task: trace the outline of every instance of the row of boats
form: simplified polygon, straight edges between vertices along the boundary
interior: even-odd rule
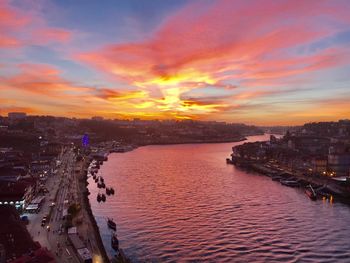
[[[89,169],[89,171],[98,188],[101,189],[105,189],[105,193],[100,193],[100,191],[97,195],[97,200],[100,204],[101,201],[104,202],[106,201],[106,194],[107,196],[114,195],[115,193],[115,191],[113,187],[106,187],[106,185],[102,176],[97,176],[98,169],[100,168],[100,165],[104,162],[100,161],[93,161],[90,166]]]
[[[328,199],[333,202],[333,196],[328,190],[327,185],[319,185],[313,184],[303,179],[299,179],[292,174],[285,172],[280,172],[272,170],[270,167],[266,167],[262,165],[257,164],[249,163],[243,165],[240,163],[240,167],[249,169],[253,169],[253,170],[271,177],[271,180],[280,182],[282,185],[290,187],[299,187],[304,188],[304,192],[310,199],[314,201],[319,198],[324,199]],[[232,160],[228,158],[226,160],[227,164],[237,164]]]
[[[106,194],[103,193],[98,193],[97,196],[97,201],[100,202],[102,201],[103,202],[107,201],[106,200],[106,195],[108,196],[113,195],[114,195],[115,192],[113,188],[112,187],[108,188],[109,187],[105,188]]]
[[[97,176],[97,173],[100,167],[101,164],[102,166],[102,161],[93,161],[89,167],[89,171],[98,188],[101,189],[105,189],[105,193],[100,193],[100,191],[97,195],[97,200],[100,204],[101,201],[104,202],[106,201],[106,196],[114,195],[115,191],[113,187],[106,187],[104,179],[102,176]],[[119,252],[119,241],[117,237],[116,231],[117,229],[116,224],[112,218],[107,218],[107,226],[112,230],[111,241],[111,246],[115,251]]]
[[[283,173],[279,175],[270,175],[271,179],[274,181],[279,181],[282,185],[292,187],[300,187],[304,188],[305,193],[310,199],[314,201],[318,199],[319,197],[326,198],[334,198],[330,194],[325,191],[326,186],[312,184],[304,180],[300,179],[297,178],[287,173]]]

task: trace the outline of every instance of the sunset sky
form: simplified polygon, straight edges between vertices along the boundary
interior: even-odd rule
[[[212,120],[256,124],[299,124],[311,121],[325,121],[350,118],[350,1],[296,0],[253,1],[247,0],[210,1],[158,0],[109,1],[65,0],[48,1],[44,0],[0,0],[0,116],[12,111],[24,111],[30,114],[80,117],[103,116],[107,118],[178,119]]]

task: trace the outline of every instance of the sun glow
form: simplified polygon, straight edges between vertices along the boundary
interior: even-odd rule
[[[111,12],[105,12],[106,4],[93,5],[99,12],[89,12],[90,5],[83,6],[66,3],[73,11],[64,18],[54,11],[54,7],[46,8],[46,0],[34,5],[30,0],[24,6],[17,1],[0,1],[0,106],[0,115],[13,111],[24,111],[28,113],[62,115],[70,117],[91,117],[97,114],[109,118],[170,118],[250,122],[256,124],[263,122],[271,124],[300,124],[306,121],[332,120],[349,117],[349,78],[346,74],[350,66],[349,31],[350,4],[346,1],[291,1],[212,1],[201,3],[194,1],[174,3],[163,9],[144,3],[142,11],[134,13],[130,8],[122,5],[107,5]],[[91,32],[81,23],[73,23],[75,12],[91,13],[95,29]],[[105,14],[103,18],[96,18],[97,14]],[[54,23],[50,20],[52,15],[56,18]],[[148,10],[152,10],[154,15],[150,16]],[[105,33],[114,31],[114,36]]]

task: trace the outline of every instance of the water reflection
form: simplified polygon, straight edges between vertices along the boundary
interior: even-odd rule
[[[101,233],[108,252],[112,254],[110,246],[110,234],[105,221],[106,216],[115,218],[120,245],[133,262],[164,262],[187,261],[222,262],[282,262],[286,261],[333,262],[347,262],[350,255],[350,244],[348,240],[350,229],[348,222],[350,215],[349,207],[340,203],[316,202],[310,201],[301,190],[285,187],[267,177],[248,173],[226,164],[225,159],[231,151],[232,146],[239,143],[224,143],[222,144],[202,144],[141,147],[135,151],[122,154],[112,154],[99,172],[105,179],[106,184],[116,189],[116,195],[108,198],[106,203],[96,203],[95,198],[97,191],[92,182],[90,186],[92,208],[99,224]],[[249,137],[249,141],[264,140],[267,136]]]

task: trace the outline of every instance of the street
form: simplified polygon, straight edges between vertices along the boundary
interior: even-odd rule
[[[69,148],[66,152],[60,155],[60,159],[61,163],[56,174],[50,174],[47,179],[45,185],[49,192],[45,195],[46,197],[44,202],[38,214],[26,214],[29,219],[28,230],[32,236],[34,241],[38,241],[43,246],[48,248],[55,255],[57,262],[80,262],[70,244],[67,240],[67,235],[65,231],[63,231],[64,222],[63,217],[63,211],[68,208],[68,204],[65,204],[65,200],[69,200],[69,204],[74,203],[77,198],[77,188],[74,173],[75,155],[72,149]],[[50,213],[50,209],[52,209],[50,220],[43,226],[41,226],[42,218]]]

